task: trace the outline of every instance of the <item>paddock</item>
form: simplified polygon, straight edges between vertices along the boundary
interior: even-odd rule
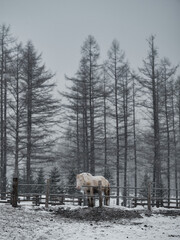
[[[18,179],[14,179],[12,186],[12,190],[5,194],[5,199],[1,199],[0,203],[6,203],[10,204],[14,207],[16,207],[27,202],[31,202],[33,206],[43,205],[47,208],[53,205],[62,205],[67,204],[85,206],[87,205],[87,196],[83,195],[81,192],[76,190],[75,186],[65,186],[62,193],[58,194],[51,193],[51,189],[55,187],[50,184],[49,180],[46,181],[46,184],[42,185],[32,184],[18,184]],[[136,197],[135,192],[136,192],[142,190],[141,188],[136,189],[137,191],[133,188],[127,188],[126,196],[123,195],[124,189],[123,187],[119,187],[113,186],[110,187],[110,206],[116,206],[118,201],[120,206],[125,206],[126,202],[126,207],[130,208],[134,208],[138,206],[144,206],[149,210],[158,203],[158,207],[171,208],[180,208],[180,193],[178,190],[178,198],[176,198],[174,193],[177,192],[176,189],[158,189],[165,193],[163,196],[158,196],[158,197],[154,195],[154,190],[150,184],[147,187],[147,197],[143,197],[138,195]],[[95,201],[95,206],[101,207],[104,205],[104,201],[105,197],[102,191],[101,185],[99,185],[98,194],[92,196]],[[43,187],[42,191],[37,193],[37,192],[28,191],[28,189],[33,189],[34,186],[39,187]],[[168,199],[167,197],[167,191],[172,193]],[[27,190],[23,192],[17,189],[22,189],[22,188]],[[73,193],[68,193],[69,189],[73,190]],[[117,196],[117,192],[121,193]]]

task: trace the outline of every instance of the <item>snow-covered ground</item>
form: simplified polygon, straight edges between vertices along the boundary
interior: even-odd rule
[[[100,240],[113,240],[126,239],[137,240],[142,239],[146,240],[151,239],[163,240],[180,239],[180,216],[166,216],[159,214],[153,214],[149,217],[142,213],[143,218],[133,219],[120,219],[119,221],[105,222],[84,222],[70,219],[62,218],[54,213],[43,210],[39,211],[36,207],[24,205],[19,208],[13,208],[8,204],[0,204],[0,239],[3,240],[73,240],[95,239]]]

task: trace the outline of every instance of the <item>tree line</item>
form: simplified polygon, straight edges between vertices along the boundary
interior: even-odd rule
[[[108,52],[107,57],[104,62],[100,61],[100,49],[98,44],[94,37],[89,35],[83,44],[81,50],[81,57],[78,70],[73,77],[65,77],[69,83],[67,91],[61,93],[62,97],[67,99],[63,106],[66,111],[65,118],[68,124],[65,133],[64,147],[67,149],[64,153],[64,157],[67,165],[70,169],[74,169],[78,172],[90,172],[93,174],[101,174],[110,179],[114,179],[114,183],[117,187],[117,196],[120,195],[119,187],[123,187],[122,195],[125,197],[123,203],[126,207],[128,186],[135,187],[135,196],[137,196],[137,188],[143,180],[142,174],[150,180],[153,184],[154,189],[153,196],[160,197],[161,192],[160,188],[165,187],[168,189],[168,199],[170,202],[170,188],[176,189],[175,192],[177,198],[180,178],[180,144],[179,140],[180,132],[180,76],[176,76],[176,71],[179,66],[173,66],[167,58],[160,59],[158,55],[158,50],[155,44],[155,38],[152,34],[147,40],[148,46],[147,58],[143,60],[142,66],[136,72],[131,69],[130,65],[126,59],[124,51],[120,49],[119,42],[114,40]],[[117,204],[119,204],[119,198],[117,198]]]
[[[53,79],[54,75],[50,72],[42,62],[42,58],[41,54],[38,54],[32,42],[30,40],[24,45],[16,40],[11,34],[10,27],[4,24],[0,26],[0,150],[1,154],[0,161],[0,180],[1,198],[5,197],[5,195],[7,184],[7,166],[11,166],[14,177],[18,177],[21,170],[25,168],[26,174],[26,183],[30,183],[31,179],[32,171],[34,169],[45,161],[52,161],[55,157],[53,149],[55,145],[55,131],[53,126],[57,124],[60,108],[60,102],[53,97],[53,91],[55,84]]]
[[[12,168],[15,176],[19,176],[21,170],[25,171],[24,178],[27,183],[31,183],[34,168],[38,169],[41,164],[47,161],[55,161],[57,154],[57,143],[61,152],[58,163],[62,171],[66,172],[65,181],[70,178],[71,182],[75,181],[75,174],[81,172],[89,172],[94,175],[101,174],[110,180],[117,188],[117,196],[120,196],[120,187],[124,189],[121,193],[124,197],[123,203],[126,207],[127,201],[128,187],[135,187],[135,197],[138,193],[137,189],[145,179],[153,182],[154,196],[159,197],[161,193],[160,188],[164,187],[168,188],[167,195],[170,202],[171,188],[175,189],[176,198],[178,195],[180,172],[180,76],[176,76],[178,66],[173,66],[168,58],[160,59],[153,34],[147,39],[148,49],[147,57],[143,60],[142,65],[136,72],[132,69],[126,57],[117,40],[113,41],[104,61],[100,60],[100,48],[95,38],[89,35],[81,47],[81,57],[77,71],[72,77],[66,76],[67,88],[64,92],[60,91],[61,101],[53,96],[53,89],[56,87],[53,80],[54,75],[48,70],[42,62],[42,55],[38,54],[32,42],[28,41],[24,46],[11,35],[9,26],[0,25],[0,149],[1,153],[0,164],[0,180],[1,198],[6,191],[7,171],[7,165]],[[55,127],[59,122],[60,116],[63,121],[59,133]],[[61,142],[57,141],[57,137],[61,137]],[[119,197],[116,202],[119,204]]]
[[[19,184],[19,193],[25,196],[26,198],[26,194],[30,194],[45,195],[46,193],[47,184],[47,180],[45,177],[45,173],[42,167],[39,171],[38,171],[36,176],[31,176],[30,184],[27,185],[26,176],[26,172],[24,172],[24,174],[19,175],[18,186]],[[64,183],[61,175],[59,171],[58,167],[54,166],[50,171],[48,175],[48,179],[50,179],[50,183],[49,181],[50,187],[50,194],[61,194],[69,191],[70,188],[64,186]]]

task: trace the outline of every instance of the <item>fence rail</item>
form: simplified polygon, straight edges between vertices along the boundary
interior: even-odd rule
[[[50,204],[54,205],[63,204],[67,202],[72,202],[73,204],[77,204],[81,205],[86,203],[86,197],[80,194],[80,192],[75,191],[75,186],[69,186],[63,187],[62,193],[56,193],[56,186],[52,185],[48,179],[46,184],[18,184],[18,179],[14,177],[12,187],[12,191],[4,194],[6,199],[0,200],[0,203],[11,203],[13,207],[17,207],[18,203],[24,201],[32,201],[34,205],[39,205],[44,203],[47,208]],[[122,199],[121,205],[125,206],[127,205],[130,207],[135,207],[140,205],[147,206],[150,211],[152,206],[156,206],[158,207],[162,206],[170,208],[180,208],[180,191],[176,189],[160,188],[153,188],[151,183],[146,188],[147,195],[143,197],[138,194],[135,195],[135,190],[140,190],[141,192],[142,188],[134,188],[130,187],[128,188],[112,186],[110,189],[111,193],[108,197],[113,201],[113,199],[116,199],[116,203],[121,201],[117,201],[117,199]],[[102,205],[102,203],[106,196],[102,195],[102,188],[100,185],[98,195],[94,195],[90,194],[91,199],[98,200],[100,208]],[[174,195],[170,196],[166,193],[174,191],[176,192],[176,198]],[[161,195],[157,195],[156,191],[160,189]],[[33,189],[32,187],[37,190],[41,187],[41,191],[32,191]],[[68,190],[73,190],[73,193],[69,193]],[[93,189],[95,186],[87,186]],[[118,195],[117,196],[117,192],[123,193]],[[125,189],[126,193],[123,195]]]

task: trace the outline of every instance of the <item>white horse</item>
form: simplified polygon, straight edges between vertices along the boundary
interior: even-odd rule
[[[110,186],[109,181],[102,176],[93,176],[89,173],[81,173],[76,176],[76,187],[78,190],[82,190],[88,197],[88,205],[92,207],[94,206],[94,199],[93,197],[94,193],[98,193],[99,180],[100,182],[101,180],[102,188],[102,192],[104,192],[105,200],[105,205],[109,205],[110,195]]]

